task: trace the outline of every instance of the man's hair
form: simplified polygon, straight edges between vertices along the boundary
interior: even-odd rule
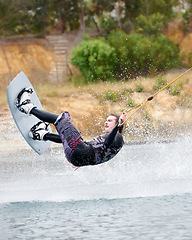
[[[117,115],[113,113],[110,113],[109,116],[114,116],[116,119],[116,125],[119,121],[120,115]],[[123,125],[119,127],[119,133],[122,133],[124,125]]]

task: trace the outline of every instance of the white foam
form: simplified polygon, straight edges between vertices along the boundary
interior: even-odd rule
[[[82,200],[88,200],[104,198],[109,199],[154,196],[160,196],[170,194],[192,193],[192,150],[191,137],[187,137],[174,143],[158,143],[139,145],[125,146],[121,152],[112,160],[104,164],[80,168],[76,171],[74,171],[64,157],[62,149],[54,149],[40,156],[30,150],[27,154],[21,151],[16,155],[11,155],[1,160],[0,171],[0,202],[41,201],[59,201]]]

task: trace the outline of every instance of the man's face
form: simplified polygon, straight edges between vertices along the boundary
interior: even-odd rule
[[[106,121],[104,127],[105,125],[105,133],[107,133],[111,132],[112,129],[116,126],[117,122],[117,120],[115,116],[108,116],[107,120]]]

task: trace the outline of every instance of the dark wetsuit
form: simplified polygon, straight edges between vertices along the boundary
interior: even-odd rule
[[[48,140],[63,144],[65,155],[68,161],[72,163],[75,166],[79,166],[94,165],[98,164],[103,163],[111,159],[119,152],[122,147],[124,143],[122,135],[118,131],[118,123],[110,133],[101,135],[94,138],[88,141],[82,141],[81,134],[75,127],[71,122],[70,116],[68,112],[64,112],[61,117],[57,121],[58,115],[57,115],[41,110],[34,108],[31,113],[43,121],[53,123],[58,131],[59,135],[53,134],[54,133],[49,133],[45,135],[44,140]]]
[[[72,155],[71,159],[71,163],[76,166],[94,165],[103,163],[113,158],[121,149],[124,143],[122,135],[119,133],[117,133],[118,129],[118,125],[108,134],[104,134],[96,137],[88,141],[82,142],[79,143],[75,149]]]

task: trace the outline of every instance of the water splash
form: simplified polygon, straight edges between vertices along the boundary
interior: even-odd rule
[[[122,150],[113,160],[101,165],[84,167],[74,171],[64,157],[62,148],[53,148],[44,154],[39,156],[31,150],[26,149],[18,152],[8,154],[0,160],[0,202],[40,201],[58,201],[81,200],[87,200],[104,198],[108,199],[153,196],[160,196],[170,194],[180,194],[192,192],[191,188],[192,180],[192,142],[191,144],[192,137],[188,136],[175,142],[169,143],[153,143],[141,145],[135,145],[125,146]]]

